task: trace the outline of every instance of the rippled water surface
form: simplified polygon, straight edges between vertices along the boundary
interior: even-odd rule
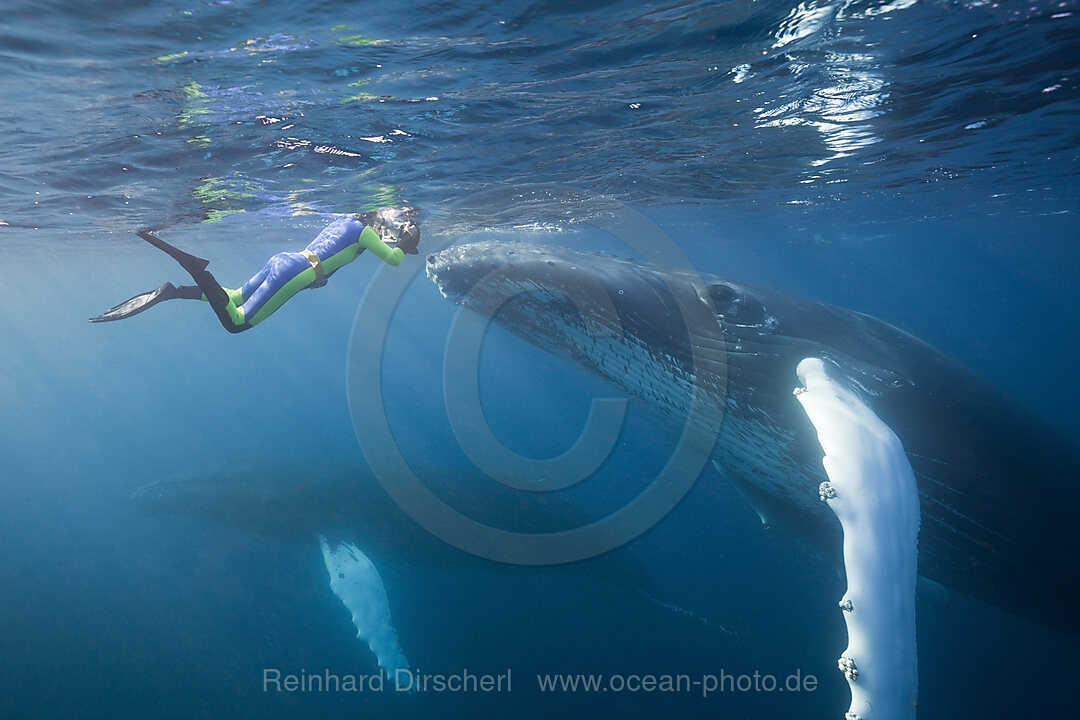
[[[825,203],[887,197],[934,213],[943,193],[962,192],[969,203],[1041,213],[1069,211],[1077,202],[1077,21],[1072,3],[894,2],[766,2],[752,3],[410,4],[245,2],[85,4],[9,3],[0,31],[2,152],[0,218],[10,226],[68,228],[137,224],[149,218],[212,218],[239,211],[336,212],[404,197],[420,203],[443,202],[506,184],[556,182],[647,203]]]

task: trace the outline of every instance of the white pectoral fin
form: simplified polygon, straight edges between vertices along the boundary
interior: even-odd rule
[[[860,397],[830,374],[832,368],[820,359],[808,358],[799,363],[797,374],[804,387],[796,390],[796,395],[813,425],[824,453],[823,464],[829,480],[820,487],[820,495],[840,520],[844,533],[844,562],[848,588],[840,603],[848,629],[849,644],[838,664],[848,679],[853,698],[847,718],[914,718],[917,693],[917,662],[915,628],[915,600],[917,569],[917,537],[921,513],[915,477],[899,439]]]
[[[379,665],[392,680],[396,671],[408,669],[408,663],[399,644],[396,631],[392,623],[386,591],[379,573],[367,556],[350,542],[329,542],[325,536],[320,535],[320,543],[325,564],[329,575],[331,588],[351,614],[353,622],[357,630],[357,637],[365,642],[376,657]]]

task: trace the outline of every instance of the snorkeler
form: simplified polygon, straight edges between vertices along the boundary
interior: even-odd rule
[[[331,274],[369,249],[380,259],[393,266],[398,266],[406,254],[416,254],[419,237],[419,212],[410,206],[347,216],[329,224],[303,251],[278,253],[270,258],[262,269],[240,288],[233,290],[222,287],[207,269],[209,261],[186,253],[160,239],[152,228],[137,232],[140,237],[172,257],[195,280],[196,286],[177,286],[167,282],[155,290],[142,293],[110,309],[89,322],[113,321],[133,316],[164,300],[191,299],[208,301],[221,323],[229,332],[236,333],[249,329],[264,320],[300,290],[324,286]]]

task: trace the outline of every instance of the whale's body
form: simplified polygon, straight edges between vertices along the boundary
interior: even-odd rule
[[[793,395],[796,365],[806,357],[819,357],[835,363],[856,392],[900,438],[918,482],[922,519],[918,562],[920,575],[1036,621],[1076,632],[1080,629],[1074,588],[1079,586],[1080,523],[1074,518],[1080,506],[1080,455],[1075,448],[981,377],[910,334],[873,317],[772,290],[705,275],[565,248],[487,241],[448,248],[427,258],[427,273],[444,295],[486,315],[538,346],[569,357],[636,396],[675,431],[683,426],[695,388],[722,412],[701,416],[716,443],[702,448],[770,523],[785,524],[833,549],[839,548],[839,527],[817,494],[825,476],[814,432]]]
[[[366,643],[391,681],[408,666],[390,611],[401,602],[402,589],[384,581],[379,569],[397,566],[428,570],[439,568],[460,571],[497,570],[508,576],[537,570],[489,562],[447,544],[413,521],[391,498],[365,462],[358,458],[317,459],[276,457],[250,459],[205,467],[141,485],[133,494],[133,502],[147,515],[184,515],[279,541],[294,542],[320,549],[332,589],[350,613],[359,638]],[[629,550],[621,548],[568,567],[578,578],[587,575],[637,600],[646,601],[690,621],[727,633],[727,629],[676,605]],[[482,476],[474,472],[427,466],[421,471],[427,480],[450,491],[464,492]],[[574,508],[555,504],[537,522],[581,523]]]
[[[133,492],[133,501],[146,515],[182,515],[274,540],[319,547],[319,536],[355,542],[378,566],[395,563],[419,567],[473,569],[492,565],[439,539],[414,521],[391,497],[367,464],[358,457],[315,459],[290,457],[250,458],[202,467],[143,484]],[[633,594],[640,592],[659,593],[633,554],[617,550],[582,564],[580,570]],[[422,464],[419,471],[427,481],[449,493],[465,494],[487,479],[480,472]],[[531,528],[541,529],[546,522],[573,524],[581,521],[575,507],[551,503],[535,518],[517,518]],[[512,566],[495,565],[504,572],[515,572]]]

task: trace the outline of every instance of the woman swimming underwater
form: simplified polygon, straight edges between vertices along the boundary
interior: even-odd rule
[[[137,231],[139,236],[175,259],[195,281],[195,286],[177,286],[167,282],[155,290],[142,293],[93,318],[89,322],[113,321],[133,316],[164,300],[177,299],[207,300],[221,323],[229,332],[236,333],[249,329],[267,318],[301,289],[321,287],[334,272],[368,250],[390,265],[398,266],[407,254],[416,254],[419,237],[419,211],[410,207],[380,209],[376,212],[349,215],[332,222],[301,252],[282,252],[272,256],[261,270],[236,290],[222,287],[207,269],[209,261],[186,253],[160,239],[153,229]]]

